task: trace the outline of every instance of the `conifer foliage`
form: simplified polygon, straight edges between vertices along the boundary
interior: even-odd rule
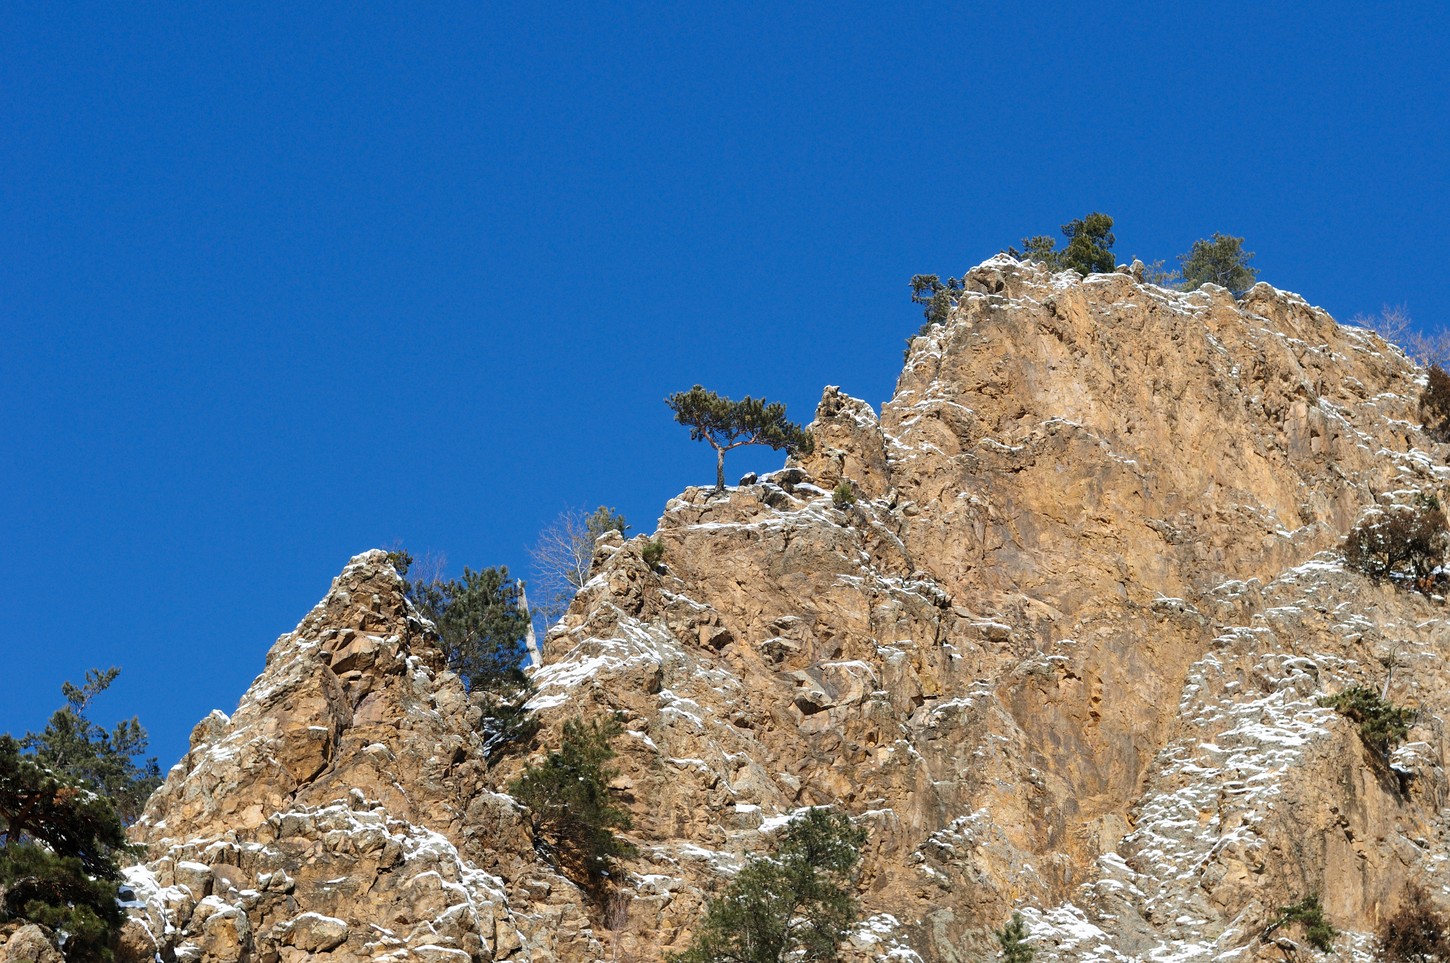
[[[602,896],[617,859],[629,855],[633,849],[614,832],[632,825],[629,812],[613,800],[607,783],[617,774],[609,764],[615,754],[611,742],[623,729],[615,717],[587,722],[577,717],[564,723],[560,749],[550,752],[540,764],[530,766],[510,786],[510,793],[528,808],[535,841],[562,868],[596,897]]]
[[[785,449],[791,454],[805,454],[813,450],[813,439],[807,431],[787,419],[784,405],[750,397],[735,401],[696,385],[688,391],[675,393],[666,399],[666,404],[674,411],[677,422],[690,428],[692,440],[709,442],[717,452],[717,479],[715,492],[725,488],[724,452],[746,445],[765,445],[776,450]]]
[[[108,732],[85,717],[87,704],[114,680],[118,670],[90,671],[84,686],[64,683],[67,705],[53,715],[46,729],[20,739],[0,734],[0,923],[25,919],[64,934],[66,958],[73,961],[110,961],[111,945],[124,917],[115,901],[120,877],[116,856],[128,851],[123,820],[133,820],[159,779],[154,760],[139,765],[134,758],[146,749],[146,734],[135,718]]]
[[[842,813],[830,808],[815,808],[792,820],[771,856],[752,856],[722,894],[709,902],[705,918],[690,950],[671,957],[671,963],[778,963],[787,960],[821,962],[838,960],[838,946],[856,917],[855,882],[866,833]]]
[[[149,738],[136,717],[116,724],[109,732],[86,717],[88,707],[118,676],[119,670],[113,667],[107,670],[88,669],[84,686],[65,681],[61,688],[67,704],[52,715],[45,729],[38,733],[29,733],[21,741],[21,747],[31,752],[41,764],[94,787],[111,800],[121,819],[128,824],[137,819],[147,799],[161,781],[156,758],[136,761],[146,750]]]
[[[913,276],[909,283],[912,293],[912,302],[923,306],[924,323],[919,333],[924,333],[932,324],[945,323],[965,292],[964,279],[950,277],[944,282],[937,274]]]
[[[1397,705],[1382,697],[1371,688],[1359,685],[1350,687],[1333,696],[1319,699],[1320,705],[1333,709],[1357,724],[1363,743],[1384,760],[1388,760],[1391,752],[1406,739],[1417,715],[1414,709]]]
[[[1297,948],[1297,944],[1275,935],[1285,927],[1292,927],[1301,934],[1305,942],[1323,954],[1331,951],[1337,935],[1336,930],[1325,918],[1320,896],[1316,893],[1305,897],[1295,903],[1280,908],[1278,916],[1264,931],[1262,938],[1265,942],[1275,942],[1288,949]]]
[[[1189,252],[1179,257],[1185,289],[1193,290],[1207,283],[1214,283],[1236,293],[1243,292],[1254,285],[1258,271],[1247,264],[1255,255],[1242,249],[1243,238],[1215,232],[1211,239],[1201,239],[1194,242]]]
[[[529,615],[521,601],[519,583],[510,577],[507,566],[475,571],[465,567],[462,579],[415,580],[407,584],[407,594],[424,615],[435,623],[449,668],[458,673],[469,690],[483,705],[488,749],[529,738],[535,725],[522,706],[535,690],[524,672]]]
[[[1111,251],[1116,239],[1112,231],[1114,220],[1111,216],[1094,211],[1083,218],[1075,219],[1062,226],[1061,231],[1068,240],[1067,246],[1058,251],[1054,239],[1044,234],[1022,239],[1023,249],[1009,248],[1008,253],[1014,258],[1041,263],[1052,271],[1072,270],[1082,275],[1113,272],[1116,262]]]
[[[995,934],[1001,950],[999,959],[1004,963],[1031,963],[1035,955],[1035,951],[1028,942],[1028,934],[1025,922],[1020,912],[1014,912],[1010,921]]]

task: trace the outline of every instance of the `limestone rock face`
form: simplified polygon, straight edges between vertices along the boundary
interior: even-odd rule
[[[991,931],[1021,909],[1041,960],[1280,960],[1283,951],[1260,938],[1280,907],[1318,892],[1345,954],[1366,958],[1371,930],[1415,882],[1449,905],[1444,720],[1450,707],[1443,600],[1369,582],[1342,566],[1337,546],[1368,508],[1439,494],[1450,480],[1446,452],[1415,423],[1422,372],[1382,340],[1262,283],[1238,300],[1215,286],[1186,294],[1146,285],[1132,271],[1080,278],[997,257],[972,270],[952,319],[915,337],[894,396],[880,411],[828,387],[816,414],[812,455],[720,494],[691,488],[667,505],[657,527],[664,562],[644,563],[645,538],[601,537],[591,578],[544,642],[532,706],[543,726],[524,754],[485,760],[473,708],[381,552],[357,557],[298,629],[280,640],[235,714],[208,718],[135,829],[148,861],[130,872],[136,897],[127,942],[136,954],[183,960],[473,959],[657,961],[687,945],[708,896],[800,807],[836,804],[869,830],[849,960],[980,961],[996,951]],[[614,790],[634,815],[631,858],[606,909],[594,906],[535,853],[519,806],[502,792],[527,762],[556,746],[564,721],[610,713],[624,721]],[[1359,683],[1421,710],[1406,745],[1381,759],[1320,698]],[[829,493],[845,479],[859,495],[839,509]]]
[[[560,944],[579,938],[579,958],[589,955],[581,905],[573,888],[536,859],[514,801],[492,791],[477,726],[479,715],[457,677],[445,669],[430,626],[412,611],[386,553],[374,550],[352,560],[321,603],[270,651],[265,668],[230,718],[217,711],[195,727],[191,751],[169,774],[131,833],[146,848],[147,862],[126,871],[133,905],[125,934],[126,950],[136,959],[243,961],[548,958]],[[515,912],[508,882],[528,889],[527,910]]]
[[[685,945],[706,891],[746,853],[765,848],[776,818],[806,805],[838,804],[870,828],[854,953],[862,959],[980,960],[996,950],[990,932],[1021,908],[1043,959],[1278,958],[1258,937],[1280,907],[1316,891],[1352,953],[1414,879],[1443,893],[1445,840],[1443,604],[1345,572],[1336,553],[1344,534],[1368,506],[1437,492],[1446,484],[1445,452],[1414,423],[1422,373],[1372,333],[1342,326],[1298,297],[1261,284],[1238,301],[1218,287],[1185,294],[1142,284],[1131,274],[1060,276],[1002,257],[971,271],[953,319],[914,338],[895,396],[879,412],[828,387],[812,424],[816,451],[792,467],[720,495],[694,488],[668,504],[655,536],[665,544],[664,569],[653,573],[638,556],[643,540],[602,545],[594,577],[547,640],[536,705],[551,725],[569,714],[620,711],[628,721],[624,763],[641,849],[632,925],[615,936],[646,959]],[[1398,664],[1390,698],[1423,709],[1411,738],[1414,776],[1398,774],[1363,748],[1353,726],[1317,701],[1351,684],[1382,685],[1391,651]],[[840,511],[827,494],[844,477],[863,497]]]

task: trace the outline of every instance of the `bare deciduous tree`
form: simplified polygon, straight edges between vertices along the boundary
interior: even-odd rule
[[[1450,366],[1450,330],[1425,331],[1416,327],[1405,305],[1384,305],[1379,313],[1373,316],[1357,315],[1351,319],[1351,323],[1373,330],[1385,339],[1397,345],[1416,362],[1425,366],[1437,364],[1443,367]]]
[[[550,525],[541,531],[537,543],[529,551],[534,573],[535,599],[533,610],[546,628],[562,616],[573,596],[588,581],[595,542],[604,532],[613,530],[622,533],[628,529],[625,519],[612,508],[601,505],[590,514],[579,508],[568,508],[561,512]]]

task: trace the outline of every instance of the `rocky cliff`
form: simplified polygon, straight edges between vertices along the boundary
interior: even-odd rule
[[[295,631],[281,638],[235,714],[209,716],[134,830],[147,862],[133,869],[128,948],[135,956],[208,962],[378,959],[653,960],[686,944],[707,894],[798,808],[832,802],[869,829],[852,960],[969,961],[989,956],[992,929],[1022,909],[1041,960],[1279,959],[1258,937],[1280,906],[1319,892],[1343,953],[1365,954],[1368,934],[1414,882],[1447,899],[1445,736],[1449,691],[1441,600],[1372,583],[1342,567],[1337,546],[1366,508],[1437,492],[1450,480],[1445,454],[1415,423],[1422,372],[1371,332],[1342,326],[1298,297],[1261,284],[1239,299],[1214,286],[1186,294],[1142,284],[1129,272],[1078,279],[998,257],[969,272],[959,309],[913,340],[895,395],[880,411],[828,387],[811,426],[817,448],[799,463],[721,494],[694,488],[668,503],[654,535],[666,548],[658,570],[643,562],[644,539],[602,538],[591,579],[546,640],[533,706],[543,724],[534,752],[553,746],[565,719],[618,711],[625,722],[615,788],[635,816],[624,898],[603,915],[534,852],[520,807],[502,791],[524,761],[484,762],[477,715],[380,551],[356,557]],[[1392,663],[1391,699],[1422,711],[1390,767],[1363,746],[1354,726],[1318,701],[1355,683],[1382,687]],[[839,509],[829,493],[844,478],[859,496]]]

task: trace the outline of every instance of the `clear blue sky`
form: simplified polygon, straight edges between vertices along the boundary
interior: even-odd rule
[[[0,534],[4,534],[0,731],[37,728],[88,666],[121,665],[121,679],[95,712],[99,722],[139,713],[165,768],[182,754],[190,727],[214,706],[231,712],[276,636],[291,629],[352,553],[393,543],[445,553],[453,567],[505,564],[524,574],[535,534],[565,506],[614,505],[647,532],[671,494],[713,480],[712,453],[672,422],[661,398],[694,383],[782,400],[804,422],[827,383],[879,405],[891,392],[905,339],[921,321],[905,287],[914,272],[956,273],[1021,238],[1098,209],[1117,218],[1118,256],[1170,259],[1215,230],[1245,236],[1264,278],[1344,317],[1400,303],[1429,328],[1445,322],[1450,94],[1443,3],[1261,5],[532,4],[7,4],[0,36]],[[729,475],[782,463],[769,452],[731,455]]]

